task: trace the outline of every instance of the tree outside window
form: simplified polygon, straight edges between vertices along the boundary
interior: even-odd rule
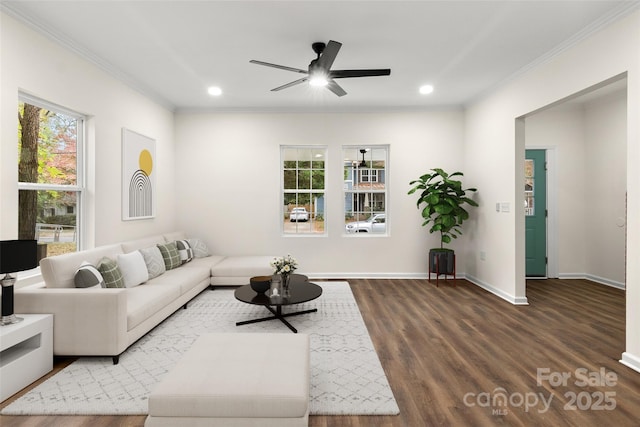
[[[19,190],[18,223],[18,239],[37,239],[42,255],[54,255],[76,251],[78,240],[78,216],[81,194],[80,158],[84,121],[81,116],[45,102],[22,96],[18,108],[18,186]]]
[[[284,234],[325,234],[324,220],[325,204],[325,172],[326,148],[320,147],[282,146],[281,151],[282,176],[283,228]]]

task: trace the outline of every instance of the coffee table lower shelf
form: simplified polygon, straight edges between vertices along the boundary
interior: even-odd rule
[[[317,312],[317,308],[306,310],[282,314],[282,306],[276,306],[275,310],[272,306],[265,305],[264,307],[270,311],[274,315],[266,317],[248,320],[244,321],[236,322],[236,326],[257,323],[271,320],[278,319],[289,328],[292,332],[297,333],[297,329],[290,324],[284,317],[288,317]]]

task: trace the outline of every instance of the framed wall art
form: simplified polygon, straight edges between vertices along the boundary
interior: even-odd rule
[[[155,178],[157,174],[154,169],[155,163],[155,140],[124,128],[123,127],[122,135],[122,220],[136,220],[153,218],[155,214],[155,202],[157,191]]]

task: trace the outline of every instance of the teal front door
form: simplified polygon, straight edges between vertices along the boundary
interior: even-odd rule
[[[547,264],[546,219],[547,215],[546,198],[546,150],[526,150],[524,171],[525,175],[525,215],[526,261],[526,277],[545,277],[547,273]]]

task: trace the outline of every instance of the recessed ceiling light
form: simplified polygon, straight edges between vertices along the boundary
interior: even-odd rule
[[[424,85],[419,88],[419,93],[424,95],[432,93],[434,91],[434,87],[431,85]]]
[[[222,93],[222,89],[218,87],[214,86],[212,86],[207,89],[208,93],[213,96],[220,96]]]

